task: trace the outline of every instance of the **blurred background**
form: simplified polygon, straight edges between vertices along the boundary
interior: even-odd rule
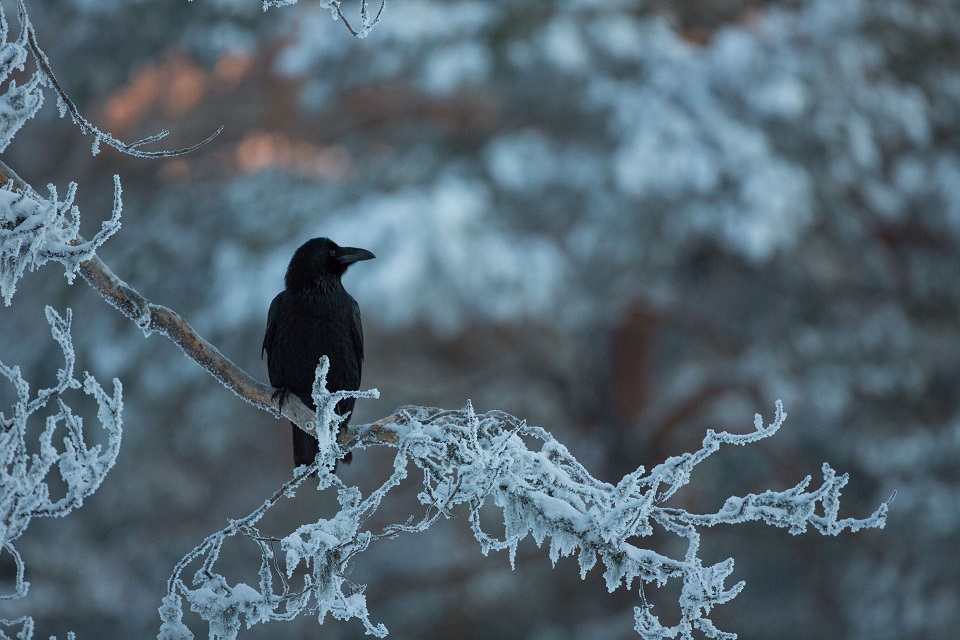
[[[707,563],[734,556],[743,594],[713,613],[718,626],[743,638],[934,639],[952,637],[960,624],[960,36],[959,0],[389,0],[380,25],[360,41],[314,2],[264,12],[256,0],[28,0],[31,18],[63,86],[92,121],[128,142],[169,127],[164,149],[190,145],[224,124],[224,133],[195,154],[160,161],[89,152],[91,140],[59,117],[51,96],[3,156],[35,188],[75,181],[87,236],[109,215],[114,172],[123,179],[124,227],[98,254],[151,301],[172,307],[246,371],[266,381],[260,350],[267,309],[295,247],[318,234],[375,252],[378,260],[353,267],[344,282],[362,308],[367,345],[363,387],[378,387],[382,399],[359,401],[353,423],[375,421],[403,403],[504,410],[550,430],[598,477],[607,481],[698,447],[706,428],[749,431],[757,411],[770,421],[778,397],[790,416],[777,437],[742,450],[726,449],[703,464],[675,504],[700,512],[718,509],[727,495],[791,487],[826,461],[851,476],[840,515],[865,517],[897,489],[887,529],[829,538],[750,525],[707,531],[702,555]],[[32,588],[26,600],[0,605],[0,616],[34,615],[40,636],[77,631],[79,639],[152,637],[160,627],[157,610],[173,565],[209,533],[260,505],[293,471],[289,427],[235,398],[162,336],[147,338],[81,282],[69,287],[52,266],[24,277],[11,307],[0,310],[0,361],[22,365],[36,387],[51,380],[62,360],[43,320],[43,303],[72,308],[79,369],[124,383],[125,431],[119,463],[84,508],[60,521],[35,521],[20,543]],[[351,579],[367,585],[371,614],[398,638],[490,638],[547,640],[631,638],[637,591],[607,594],[599,570],[582,582],[571,558],[551,570],[547,553],[527,542],[512,573],[505,553],[483,557],[461,512],[423,534],[380,543],[357,560]],[[305,618],[241,632],[247,638],[360,638],[362,625]],[[331,498],[305,490],[271,516],[264,530],[278,534],[331,513]],[[367,488],[387,476],[390,451],[364,450],[342,477]],[[253,581],[260,552],[239,542],[223,552],[235,579]],[[380,514],[384,523],[418,513],[415,478]],[[674,619],[678,588],[646,589],[664,623]],[[648,542],[663,553],[684,553],[670,537],[656,536]],[[345,14],[358,20],[357,2],[344,1]],[[14,34],[14,3],[3,1]]]

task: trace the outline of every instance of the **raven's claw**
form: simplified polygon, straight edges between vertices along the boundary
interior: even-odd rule
[[[271,400],[276,400],[279,395],[278,411],[282,412],[283,403],[285,402],[290,392],[290,390],[286,388],[276,388],[271,396]]]

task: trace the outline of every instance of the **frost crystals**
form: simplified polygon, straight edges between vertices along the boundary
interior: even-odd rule
[[[38,72],[34,73],[24,85],[20,86],[10,76],[13,71],[18,70],[23,71],[27,56],[27,31],[23,28],[16,41],[8,41],[8,25],[1,6],[0,9],[0,82],[0,86],[7,85],[6,92],[0,96],[0,152],[4,151],[24,123],[35,115],[42,104],[43,98],[41,87],[43,76]]]
[[[49,184],[50,198],[44,198],[27,186],[15,191],[13,181],[9,181],[0,190],[0,294],[8,307],[16,290],[16,283],[28,267],[31,271],[48,262],[55,261],[64,265],[66,279],[72,281],[82,262],[91,259],[99,247],[120,228],[121,205],[121,189],[118,175],[114,177],[114,203],[111,217],[102,223],[100,231],[89,241],[79,241],[80,217],[78,208],[73,203],[77,186],[72,182],[63,201],[59,200],[56,188]]]
[[[65,364],[57,373],[56,384],[31,396],[29,383],[22,377],[19,367],[10,367],[0,362],[0,375],[13,385],[17,398],[10,415],[0,412],[0,535],[2,553],[10,554],[17,568],[14,593],[0,594],[0,599],[16,599],[26,596],[30,584],[24,580],[25,564],[14,544],[35,517],[62,517],[82,505],[84,499],[96,491],[116,460],[121,439],[122,388],[115,378],[112,398],[88,372],[82,383],[74,377],[75,356],[70,335],[72,314],[68,308],[65,319],[47,305],[45,314],[54,338],[62,349]],[[74,414],[64,398],[70,390],[81,389],[98,404],[98,419],[106,433],[106,443],[88,446],[82,419]],[[44,426],[38,437],[28,437],[28,422],[31,416],[43,410],[55,397],[58,411],[46,417]],[[62,480],[54,480],[54,486],[67,485],[55,491],[63,497],[53,498],[48,480],[55,465]],[[28,638],[32,635],[32,619],[23,618],[10,624],[23,622],[21,637]]]

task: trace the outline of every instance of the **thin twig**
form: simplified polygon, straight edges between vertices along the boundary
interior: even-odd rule
[[[358,32],[354,30],[338,5],[336,9],[338,16],[343,22],[346,27],[350,32],[353,36],[357,36]]]
[[[367,9],[367,4],[366,0],[362,0],[361,7],[361,19],[364,25],[363,30],[364,34],[368,33],[379,21],[387,0],[382,0],[377,13],[372,22],[368,23],[367,18],[368,14]],[[357,36],[364,37],[352,27],[340,8],[338,3],[336,9],[337,16],[341,19],[346,27],[353,36]]]
[[[122,142],[109,133],[101,130],[85,118],[60,84],[53,71],[48,58],[38,44],[35,32],[27,14],[23,0],[18,0],[18,10],[20,23],[27,35],[27,45],[33,55],[39,70],[45,77],[75,123],[79,125],[82,132],[93,134],[96,139],[126,154],[141,158],[172,157],[189,153],[209,143],[223,131],[224,127],[220,126],[215,132],[199,143],[181,149],[165,151],[141,151],[138,147],[161,140],[170,133],[166,130],[162,130],[158,133],[130,144]]]

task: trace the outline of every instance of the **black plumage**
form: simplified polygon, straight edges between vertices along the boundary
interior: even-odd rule
[[[315,409],[311,393],[317,365],[322,355],[328,356],[330,363],[326,384],[329,391],[359,390],[364,353],[362,328],[359,307],[342,285],[341,278],[351,264],[376,257],[370,252],[359,248],[343,247],[323,237],[310,240],[297,249],[289,264],[285,278],[285,289],[275,297],[270,306],[262,353],[266,353],[270,383],[282,393],[293,393],[311,409]],[[293,424],[294,457],[296,466],[313,463],[318,451],[317,440]],[[340,416],[353,410],[355,399],[349,398],[337,403],[336,411]],[[349,451],[342,460],[348,464],[352,457]],[[341,431],[347,427],[346,419],[341,425]]]

